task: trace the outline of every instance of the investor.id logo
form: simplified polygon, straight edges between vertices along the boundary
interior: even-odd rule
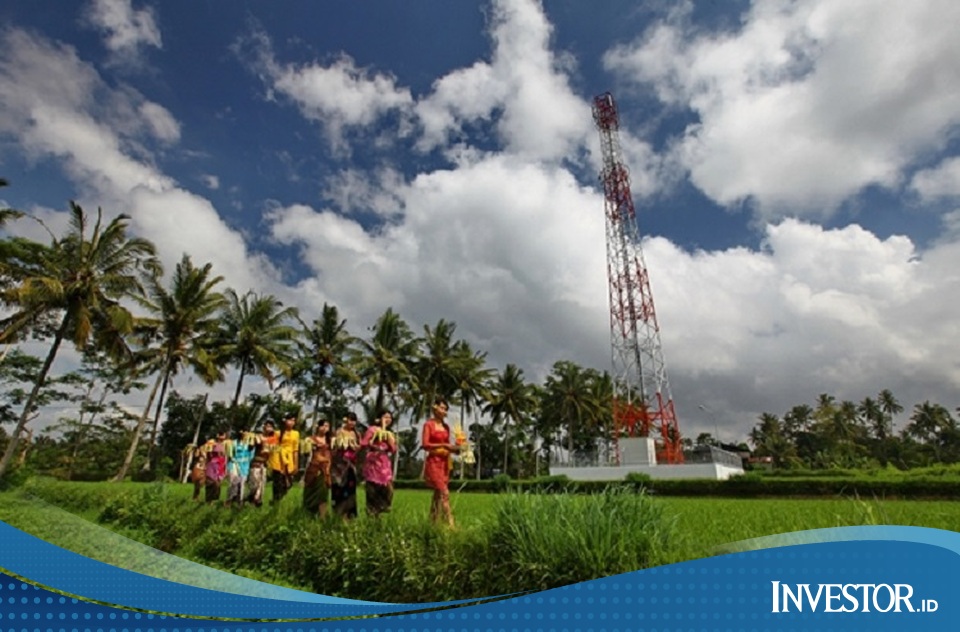
[[[937,612],[938,602],[933,599],[915,598],[913,586],[906,584],[837,584],[833,583],[819,584],[788,584],[772,580],[772,613],[807,612],[840,613],[869,612],[889,613],[912,612]]]

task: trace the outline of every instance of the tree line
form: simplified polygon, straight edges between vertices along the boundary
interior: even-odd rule
[[[478,461],[471,475],[494,471],[522,477],[546,472],[550,456],[562,452],[569,459],[592,460],[610,446],[613,384],[609,374],[559,360],[543,384],[532,383],[514,363],[500,370],[487,366],[486,354],[456,336],[456,323],[442,319],[424,327],[420,336],[393,308],[386,308],[365,338],[352,335],[336,306],[327,304],[310,320],[269,294],[227,288],[209,263],[198,265],[185,253],[167,278],[151,241],[128,234],[129,218],[122,214],[107,222],[100,209],[93,217],[71,201],[68,227],[61,236],[47,229],[47,243],[10,235],[0,240],[0,293],[5,315],[1,320],[0,423],[14,426],[10,434],[0,425],[0,438],[4,443],[0,477],[17,465],[27,464],[71,478],[84,469],[105,477],[107,464],[117,466],[109,477],[121,481],[137,471],[175,470],[174,444],[216,428],[249,429],[292,409],[306,426],[321,418],[337,420],[348,410],[363,409],[368,419],[386,407],[412,426],[400,435],[412,471],[416,466],[414,425],[422,421],[436,395],[446,396],[477,449]],[[233,398],[226,402],[209,402],[209,395],[185,400],[174,388],[183,375],[212,387],[225,381],[231,367],[236,376]],[[53,363],[64,344],[73,345],[82,356],[82,368],[65,375],[52,375]],[[30,422],[59,408],[66,411],[34,439]],[[44,358],[23,354],[17,345],[31,338],[47,344]],[[271,392],[244,396],[244,384],[251,375],[261,377]],[[137,391],[147,397],[141,409],[133,411],[121,402]],[[2,222],[36,219],[7,208],[0,216]]]
[[[757,456],[768,457],[773,468],[804,468],[811,469],[893,467],[902,469],[960,462],[960,427],[952,414],[943,405],[926,401],[916,404],[899,433],[894,430],[894,418],[906,410],[889,389],[884,389],[875,397],[867,397],[859,402],[840,400],[826,393],[820,395],[813,406],[805,404],[795,406],[781,416],[765,411],[749,434]]]

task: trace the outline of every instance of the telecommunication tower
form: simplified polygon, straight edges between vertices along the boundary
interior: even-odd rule
[[[594,98],[593,117],[599,131],[603,166],[600,178],[603,184],[605,204],[607,263],[614,387],[613,416],[615,436],[652,437],[655,441],[657,462],[672,464],[684,462],[681,440],[661,346],[660,333],[642,250],[638,225],[631,191],[628,171],[622,159],[619,135],[619,117],[615,101],[609,92]]]

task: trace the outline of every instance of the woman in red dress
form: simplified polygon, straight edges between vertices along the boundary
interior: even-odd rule
[[[429,517],[434,522],[440,521],[441,516],[450,527],[454,525],[449,499],[449,479],[451,454],[459,452],[459,447],[451,442],[451,431],[445,420],[448,408],[446,401],[442,398],[437,398],[432,408],[433,416],[425,422],[422,433],[421,446],[427,453],[424,466],[424,478],[427,485],[434,490]]]

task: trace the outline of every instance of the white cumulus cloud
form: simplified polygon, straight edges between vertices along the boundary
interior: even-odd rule
[[[252,45],[253,64],[273,93],[281,95],[295,103],[305,118],[320,123],[335,148],[345,149],[343,135],[348,128],[361,128],[370,126],[386,113],[397,110],[402,111],[410,107],[412,98],[408,89],[397,86],[395,78],[390,74],[359,67],[351,57],[344,53],[330,63],[313,62],[304,64],[282,63],[276,59],[271,40],[267,34],[261,31],[251,35],[247,43]]]
[[[165,107],[149,101],[127,86],[109,87],[92,65],[80,59],[74,49],[19,30],[0,32],[0,44],[11,53],[0,60],[0,133],[14,138],[28,155],[35,159],[57,159],[80,192],[79,201],[91,210],[101,205],[110,216],[123,212],[131,216],[136,232],[156,242],[166,265],[171,268],[185,251],[200,261],[213,261],[230,282],[244,288],[270,287],[274,274],[270,265],[249,251],[242,237],[225,223],[210,202],[180,188],[176,182],[153,164],[145,144],[151,137],[168,145],[179,140],[179,123]]]
[[[140,64],[144,47],[162,48],[162,37],[152,8],[148,6],[141,9],[134,9],[131,0],[91,0],[85,13],[85,21],[102,34],[106,48],[112,53],[114,63],[121,66],[134,67]]]
[[[954,157],[945,160],[935,167],[917,172],[912,179],[911,187],[924,198],[954,197],[960,195],[960,157]]]
[[[540,3],[527,0],[497,0],[492,7],[490,32],[493,48],[491,62],[479,61],[469,67],[455,70],[434,82],[432,93],[417,103],[417,113],[424,130],[419,145],[422,150],[445,144],[468,122],[495,120],[497,133],[504,150],[532,159],[559,160],[573,156],[595,133],[588,103],[574,93],[569,83],[565,59],[555,54],[551,47],[552,28]]]
[[[675,150],[694,183],[714,200],[727,206],[754,199],[763,218],[798,213],[813,217],[824,216],[868,185],[899,188],[911,164],[926,152],[943,149],[946,134],[960,122],[960,42],[953,27],[960,19],[960,5],[948,0],[917,2],[877,3],[866,0],[804,0],[796,2],[756,0],[742,17],[742,24],[735,31],[703,32],[689,21],[689,1],[634,42],[614,47],[606,57],[606,65],[629,81],[653,88],[664,103],[696,112],[700,121],[687,127]]]

